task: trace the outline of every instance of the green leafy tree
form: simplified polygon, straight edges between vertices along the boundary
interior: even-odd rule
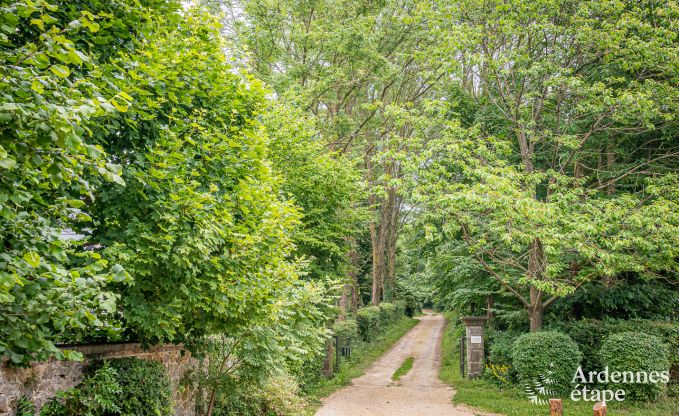
[[[235,73],[226,61],[216,24],[198,11],[192,11],[169,22],[159,21],[150,27],[134,52],[119,54],[105,69],[119,76],[105,87],[131,102],[115,119],[97,129],[98,140],[124,168],[122,174],[127,186],[102,186],[97,193],[97,204],[92,208],[97,225],[92,237],[106,248],[103,253],[121,263],[134,279],[132,284],[117,287],[126,324],[144,343],[183,342],[191,345],[212,334],[229,333],[242,326],[250,326],[270,315],[273,301],[297,278],[297,266],[286,259],[293,249],[289,235],[298,220],[297,209],[275,197],[278,192],[270,168],[266,162],[266,137],[258,118],[264,104],[263,90],[255,78]]]
[[[101,36],[109,19],[86,11],[71,13],[64,12],[64,4],[25,0],[5,2],[0,7],[0,152],[0,235],[3,249],[0,255],[0,351],[15,363],[24,364],[33,359],[77,357],[77,354],[57,349],[54,344],[63,333],[80,334],[89,328],[103,325],[104,316],[114,311],[117,295],[104,288],[109,282],[126,280],[127,276],[119,265],[113,265],[97,253],[84,249],[85,241],[70,241],[62,238],[63,231],[91,225],[86,203],[93,200],[97,182],[108,182],[123,185],[120,165],[110,160],[104,149],[95,142],[91,127],[117,111],[115,105],[118,98],[101,91],[96,84],[97,56],[81,46]]]
[[[676,17],[679,10],[675,3],[572,1],[544,1],[532,2],[429,2],[428,14],[445,50],[460,58],[458,72],[463,88],[479,103],[475,123],[469,127],[458,121],[445,122],[445,138],[433,143],[416,168],[421,187],[417,191],[420,203],[438,222],[431,222],[430,235],[461,239],[478,266],[520,300],[529,314],[531,331],[541,328],[544,308],[592,279],[612,279],[621,272],[633,272],[650,279],[677,271],[678,204],[676,165],[679,146],[676,133],[677,95]],[[455,22],[444,28],[442,21]]]

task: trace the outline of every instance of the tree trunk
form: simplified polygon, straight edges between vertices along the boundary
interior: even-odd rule
[[[530,297],[529,316],[531,332],[539,331],[542,327],[543,319],[543,304],[542,302],[543,292],[541,291],[533,285],[531,285],[529,290]],[[541,241],[536,238],[531,244],[528,263],[528,270],[529,278],[535,280],[539,280],[545,268],[545,263],[544,252]]]

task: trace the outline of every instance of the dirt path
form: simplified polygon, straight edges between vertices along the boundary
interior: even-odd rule
[[[324,400],[322,407],[315,416],[443,416],[475,416],[474,412],[463,407],[453,405],[451,401],[454,391],[442,383],[438,378],[441,357],[440,344],[446,320],[439,314],[428,314],[419,318],[421,322],[405,335],[362,376],[353,380],[352,385],[336,392]],[[404,360],[412,356],[414,360],[412,369],[396,383],[390,379],[393,373],[400,367]]]

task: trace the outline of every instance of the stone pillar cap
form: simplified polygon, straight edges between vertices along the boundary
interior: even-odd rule
[[[464,323],[467,326],[483,326],[487,320],[488,319],[487,317],[475,316],[465,316],[467,317],[462,317],[460,318]]]

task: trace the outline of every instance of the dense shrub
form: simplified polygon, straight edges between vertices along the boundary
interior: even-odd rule
[[[379,305],[380,311],[380,316],[381,322],[383,326],[387,326],[393,323],[397,319],[396,312],[396,305],[386,302],[384,302]]]
[[[306,403],[299,393],[299,386],[293,377],[285,373],[267,378],[262,384],[252,382],[252,380],[241,380],[237,378],[225,380],[217,392],[217,398],[213,412],[214,416],[238,415],[243,416],[296,416],[302,414]],[[200,414],[204,414],[206,403],[199,403]]]
[[[138,416],[157,416],[172,415],[172,393],[170,381],[164,367],[160,362],[144,360],[133,358],[122,358],[107,361],[90,376],[78,386],[60,393],[41,409],[40,416],[106,416],[115,415]]]
[[[571,382],[580,362],[582,355],[576,343],[565,334],[554,331],[542,331],[524,334],[517,338],[512,349],[512,362],[520,381],[525,384],[545,383],[546,378],[552,381],[545,387],[558,393],[567,393],[570,389]]]
[[[631,371],[635,373],[641,371],[645,373],[669,371],[668,350],[659,337],[638,332],[626,332],[612,335],[606,338],[602,344],[600,351],[601,364],[609,369],[609,374],[615,371],[626,372]],[[638,401],[654,400],[660,397],[664,391],[666,386],[662,383],[610,383],[616,389],[623,389],[626,393],[626,398],[631,400]]]
[[[343,321],[337,322],[333,326],[333,331],[334,335],[345,338],[357,339],[359,331],[357,321],[353,319],[347,319]]]
[[[407,302],[404,300],[398,300],[393,303],[396,307],[396,312],[395,312],[398,317],[400,317],[406,314]]]
[[[358,310],[356,319],[357,321],[360,334],[363,340],[368,341],[376,334],[380,332],[380,308],[376,306],[368,306],[370,307],[365,307]]]
[[[121,393],[118,399],[122,414],[129,415],[172,415],[172,390],[170,380],[162,363],[155,361],[143,360],[131,357],[111,360],[109,364],[118,374],[117,380],[122,389]]]
[[[122,391],[118,378],[118,372],[107,363],[76,387],[59,393],[40,410],[40,416],[94,416],[121,415],[121,407],[118,398]]]
[[[599,350],[603,339],[610,335],[637,331],[660,337],[669,348],[669,360],[673,370],[673,383],[678,384],[677,374],[679,374],[679,323],[667,321],[635,320],[582,320],[567,322],[554,322],[549,324],[549,328],[566,333],[578,344],[583,354],[582,365],[585,371],[597,371],[603,368],[600,362]]]

